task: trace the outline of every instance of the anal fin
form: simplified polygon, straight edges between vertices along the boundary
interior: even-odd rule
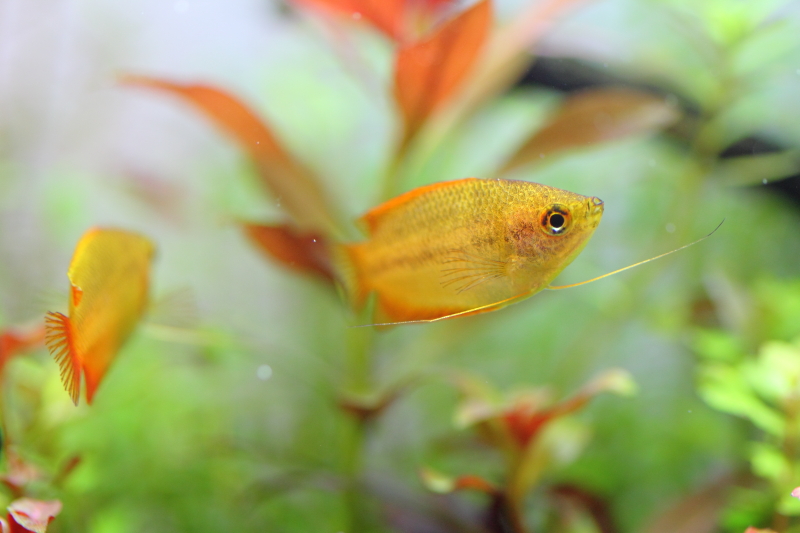
[[[60,373],[62,381],[74,404],[78,405],[80,386],[80,363],[75,350],[72,326],[69,317],[57,312],[48,312],[45,317],[45,342],[50,352],[60,367]]]

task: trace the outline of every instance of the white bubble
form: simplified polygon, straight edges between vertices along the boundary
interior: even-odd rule
[[[763,179],[762,180],[762,184],[766,185],[768,182],[769,181],[765,178]]]
[[[676,229],[676,228],[675,224],[671,223],[672,222],[666,224],[665,228],[668,233],[674,233]]]
[[[260,365],[257,369],[256,374],[259,380],[265,381],[269,379],[274,374],[272,369],[269,365],[263,364],[265,365]]]

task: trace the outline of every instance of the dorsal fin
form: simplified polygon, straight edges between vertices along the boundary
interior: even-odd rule
[[[467,181],[474,180],[477,178],[464,178],[458,180],[439,182],[417,188],[400,195],[372,209],[357,219],[366,226],[371,234],[379,223],[381,218],[394,209],[404,204],[417,197],[428,193],[434,190],[446,188],[460,185]]]
[[[60,373],[62,381],[74,404],[78,405],[80,386],[80,363],[75,350],[73,332],[69,318],[61,313],[53,312],[48,312],[45,317],[45,342],[50,352],[60,367]]]

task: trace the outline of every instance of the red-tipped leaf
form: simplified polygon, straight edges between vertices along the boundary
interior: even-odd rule
[[[127,76],[122,79],[125,84],[150,88],[172,94],[195,106],[238,143],[254,160],[265,185],[279,201],[300,229],[328,233],[336,229],[335,219],[325,194],[310,171],[297,161],[285,149],[266,124],[251,109],[229,93],[209,85],[180,83],[142,76]]]
[[[22,498],[12,502],[8,507],[9,515],[9,523],[11,532],[24,531],[38,533],[45,533],[49,524],[60,512],[62,508],[61,502],[57,500],[47,501],[36,500],[28,498]]]
[[[394,94],[404,120],[404,144],[408,142],[432,113],[454,95],[474,66],[483,48],[490,30],[492,17],[490,0],[482,0],[454,18],[438,27],[430,36],[423,40],[399,50],[395,67]]]
[[[333,282],[334,278],[327,246],[324,238],[318,234],[300,232],[289,226],[283,225],[276,226],[249,224],[244,224],[243,227],[246,235],[254,244],[272,260],[291,270],[306,274],[314,275],[328,282]]]

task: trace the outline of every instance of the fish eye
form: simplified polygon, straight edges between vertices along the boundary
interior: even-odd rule
[[[566,206],[559,204],[553,204],[544,211],[541,220],[541,226],[544,232],[553,236],[559,236],[565,234],[568,230],[570,226],[571,220],[570,212]]]

